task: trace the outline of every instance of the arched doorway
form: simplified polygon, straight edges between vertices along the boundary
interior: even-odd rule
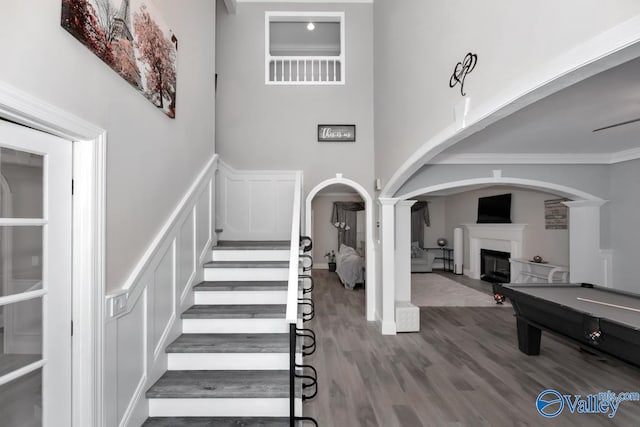
[[[569,208],[570,215],[569,228],[569,263],[571,267],[571,281],[585,281],[610,286],[612,282],[612,276],[610,254],[600,248],[600,207],[607,201],[597,196],[578,189],[561,184],[534,179],[527,179],[511,177],[493,176],[495,177],[481,177],[426,186],[412,191],[403,195],[401,199],[406,199],[445,190],[467,187],[471,188],[485,185],[502,185],[511,186],[551,193],[570,199],[566,204]]]
[[[335,178],[328,179],[320,183],[311,190],[308,194],[305,201],[305,233],[313,238],[312,202],[319,192],[327,187],[338,184],[347,186],[353,189],[361,197],[365,204],[365,213],[366,223],[365,227],[366,263],[366,285],[365,289],[366,297],[366,317],[368,321],[374,321],[376,316],[375,313],[376,302],[375,297],[375,261],[376,257],[374,241],[373,224],[373,199],[363,186],[352,180],[343,177],[342,174],[337,174]]]

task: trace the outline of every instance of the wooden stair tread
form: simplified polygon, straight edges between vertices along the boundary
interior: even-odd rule
[[[250,370],[244,371],[204,370],[192,371],[167,371],[146,393],[146,398],[289,398],[289,372],[285,370]]]
[[[239,319],[250,318],[261,319],[285,318],[286,312],[286,305],[267,305],[254,304],[250,305],[194,305],[181,314],[182,319]]]
[[[274,291],[287,290],[289,284],[285,281],[204,281],[194,286],[194,291]]]
[[[183,334],[171,343],[166,350],[167,353],[289,353],[289,338],[288,334]]]
[[[220,250],[284,250],[289,249],[291,244],[290,241],[224,241],[218,241],[217,246],[213,246],[211,249],[215,251]]]
[[[289,418],[279,417],[153,417],[147,419],[142,427],[284,427],[289,426]]]
[[[204,264],[205,268],[269,268],[289,268],[289,261],[210,261]]]

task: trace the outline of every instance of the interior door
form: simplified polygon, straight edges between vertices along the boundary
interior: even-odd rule
[[[72,201],[71,187],[72,165],[72,144],[68,141],[15,124],[0,120],[0,379],[0,425],[10,427],[71,426],[71,239]]]

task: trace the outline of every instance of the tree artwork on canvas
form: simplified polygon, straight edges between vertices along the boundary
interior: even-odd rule
[[[171,118],[175,118],[176,100],[176,80],[177,38],[163,22],[150,0],[62,0],[62,16],[61,25],[71,34],[127,81],[155,105]]]

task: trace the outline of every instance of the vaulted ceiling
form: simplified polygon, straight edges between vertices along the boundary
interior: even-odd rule
[[[640,59],[636,59],[589,78],[551,95],[491,125],[450,148],[435,158],[429,163],[448,162],[464,159],[490,159],[510,154],[539,156],[549,154],[549,158],[564,159],[570,162],[609,163],[635,156],[640,157],[640,121],[596,132],[594,130],[614,124],[640,118]]]

